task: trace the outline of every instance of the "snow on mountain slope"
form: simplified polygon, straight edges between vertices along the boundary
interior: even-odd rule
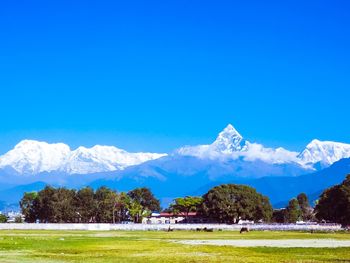
[[[298,157],[303,163],[308,164],[313,164],[320,163],[326,166],[328,166],[341,159],[350,157],[350,144],[341,143],[329,141],[320,141],[315,139],[306,146],[305,150],[300,153]]]
[[[145,153],[130,153],[112,146],[103,146],[97,145],[91,148],[80,147],[74,151],[72,151],[64,166],[62,170],[71,174],[81,174],[101,172],[111,171],[118,170],[122,170],[129,166],[140,164],[147,161],[156,159],[165,156],[165,154]]]
[[[247,161],[260,160],[269,163],[275,164],[292,163],[296,163],[306,168],[314,167],[315,164],[320,163],[325,167],[326,167],[341,159],[350,157],[350,144],[347,144],[335,142],[314,140],[300,153],[287,150],[283,148],[269,148],[257,143],[252,143],[244,139],[236,129],[232,125],[228,125],[219,135],[213,143],[209,145],[187,146],[181,148],[177,150],[178,155],[191,156],[204,159],[236,159],[242,157]]]
[[[69,146],[62,143],[50,144],[32,140],[25,140],[14,146],[16,147],[0,157],[0,169],[10,168],[20,174],[36,174],[44,172],[51,172],[56,171],[71,174],[83,174],[121,170],[129,166],[136,165],[147,161],[156,159],[164,156],[167,154],[147,153],[130,153],[112,146],[101,146],[97,145],[91,148],[80,147],[72,152]]]
[[[11,150],[4,155],[0,157],[0,168],[9,167],[13,169],[17,172],[23,174],[34,174],[46,171],[47,172],[58,170],[62,165],[71,152],[69,146],[62,143],[53,144],[49,144],[45,142],[41,142],[30,140],[24,140],[19,143]]]
[[[217,138],[214,143],[210,146],[212,151],[213,150],[223,153],[228,154],[238,151],[243,151],[247,150],[248,146],[247,147],[247,142],[234,127],[230,124],[221,132],[220,132]]]
[[[123,170],[127,167],[141,164],[145,162],[167,156],[167,154],[147,153],[130,153],[112,146],[103,146],[97,145],[91,148],[80,147],[75,150],[71,150],[68,145],[62,143],[52,144],[30,140],[25,140],[14,146],[16,147],[0,157],[0,169],[7,169],[14,171],[18,174],[36,174],[44,172],[61,172],[67,174],[87,174]],[[350,157],[350,144],[339,143],[335,142],[314,140],[300,153],[287,150],[283,148],[269,148],[257,143],[252,143],[244,139],[241,135],[232,125],[228,125],[217,137],[213,144],[193,146],[186,146],[179,149],[169,156],[187,156],[194,157],[203,161],[217,162],[219,168],[221,163],[229,163],[234,168],[233,161],[242,162],[242,161],[251,162],[257,161],[275,165],[293,165],[305,170],[325,168],[337,161],[341,159]],[[242,164],[238,167],[247,167]],[[175,164],[181,166],[179,162]]]
[[[294,162],[298,164],[299,160],[297,158],[298,153],[289,151],[283,148],[279,148],[275,149],[271,148],[267,148],[260,144],[255,143],[251,143],[243,138],[237,130],[233,126],[229,124],[218,136],[216,140],[211,145],[188,146],[178,149],[176,153],[186,156],[194,156],[199,158],[218,159],[235,159],[242,157],[248,161],[261,160],[270,163],[290,163]]]

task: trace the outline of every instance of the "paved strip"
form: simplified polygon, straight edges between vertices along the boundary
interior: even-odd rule
[[[190,240],[174,241],[174,242],[183,244],[188,245],[208,245],[223,246],[246,247],[269,247],[292,248],[327,248],[346,247],[350,247],[350,240],[345,240],[323,239],[292,239],[270,240],[266,239],[262,240],[263,239],[257,240],[249,240],[246,239],[242,240]]]

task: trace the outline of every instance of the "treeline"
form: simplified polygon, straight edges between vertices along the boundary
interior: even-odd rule
[[[295,198],[290,200],[288,206],[284,209],[273,210],[268,198],[259,193],[253,188],[245,185],[225,184],[214,187],[201,197],[189,196],[175,199],[171,205],[164,211],[183,216],[188,220],[190,212],[196,212],[198,218],[204,222],[235,224],[242,220],[260,222],[294,223],[298,221],[314,221],[338,223],[345,225],[350,225],[350,174],[342,183],[324,191],[317,202],[315,209],[312,208],[306,195],[302,193]],[[61,223],[119,223],[125,221],[132,221],[139,224],[144,217],[150,216],[152,212],[157,212],[161,210],[159,201],[148,188],[138,188],[126,193],[119,193],[106,187],[101,187],[95,191],[89,187],[78,190],[74,190],[63,188],[55,188],[48,186],[39,192],[25,193],[20,202],[20,206],[26,222]]]
[[[316,219],[314,214],[314,210],[311,206],[308,199],[307,195],[304,193],[300,193],[297,197],[290,200],[286,208],[274,210],[273,214],[272,221],[278,223],[295,223],[298,221],[313,221]]]
[[[315,215],[318,220],[322,221],[338,223],[344,226],[350,226],[350,173],[342,183],[325,190],[321,195],[319,200],[317,201],[315,209]]]
[[[160,203],[148,188],[138,188],[126,193],[119,193],[106,187],[101,187],[95,191],[89,187],[78,190],[79,191],[65,188],[55,188],[48,186],[38,192],[25,193],[20,202],[20,206],[26,222],[59,223],[119,223],[125,221],[132,221],[136,223],[142,222],[142,218],[149,216],[152,212],[156,212],[160,211]],[[267,197],[263,196],[250,187],[242,185],[227,184],[218,186],[212,189],[202,197],[192,197],[176,198],[167,210],[175,215],[183,215],[187,220],[189,212],[196,212],[205,222],[237,223],[240,219],[258,221],[270,221],[272,214],[272,207]]]
[[[126,193],[123,192],[119,193],[106,187],[101,187],[95,191],[88,187],[77,190],[62,188],[54,188],[47,185],[44,189],[38,192],[25,193],[20,202],[20,207],[26,222],[57,223],[119,223],[125,221],[132,221],[140,224],[143,217],[150,215],[152,211],[160,211],[160,202],[154,196],[150,190],[146,188],[138,188]]]

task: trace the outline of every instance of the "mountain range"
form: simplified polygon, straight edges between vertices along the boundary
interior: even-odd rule
[[[312,140],[300,153],[281,148],[269,148],[257,143],[246,140],[232,125],[228,125],[217,137],[212,144],[182,147],[170,153],[131,153],[113,146],[103,146],[97,145],[91,148],[79,147],[72,151],[68,145],[61,143],[52,144],[31,140],[24,140],[20,142],[11,150],[0,157],[0,201],[5,204],[16,203],[23,192],[41,189],[47,183],[51,185],[73,187],[91,186],[95,188],[104,185],[114,188],[120,191],[125,191],[135,187],[144,186],[150,187],[165,205],[175,197],[194,194],[201,195],[211,187],[220,183],[242,183],[254,186],[260,191],[269,197],[275,206],[283,205],[288,199],[294,196],[300,191],[304,191],[308,194],[317,198],[317,194],[325,188],[341,181],[350,170],[349,160],[350,154],[350,144],[328,141]],[[331,173],[337,174],[332,177]]]

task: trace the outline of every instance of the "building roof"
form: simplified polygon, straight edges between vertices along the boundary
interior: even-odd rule
[[[185,217],[186,215],[186,213],[182,213],[182,212],[176,214],[172,213],[163,212],[159,214],[158,217],[173,217],[180,216]],[[193,217],[197,215],[197,213],[195,212],[189,212],[188,215],[189,217]]]

